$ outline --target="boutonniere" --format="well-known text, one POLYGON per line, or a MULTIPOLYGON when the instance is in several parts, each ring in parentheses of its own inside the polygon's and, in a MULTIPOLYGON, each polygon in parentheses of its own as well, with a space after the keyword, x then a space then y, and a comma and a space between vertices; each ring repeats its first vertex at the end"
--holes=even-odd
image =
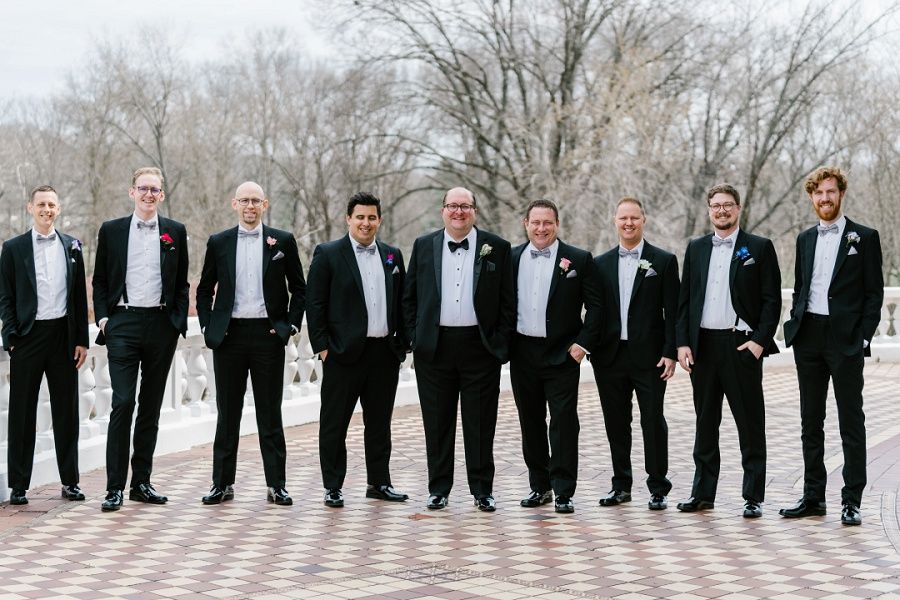
POLYGON ((73 252, 78 252, 82 251, 82 245, 81 241, 77 239, 73 239, 70 247, 70 251, 73 252))
POLYGON ((742 247, 738 249, 735 253, 733 260, 745 261, 751 257, 749 250, 746 246, 742 246, 742 247))
POLYGON ((846 234, 846 246, 848 247, 858 243, 860 239, 859 235, 855 231, 851 231, 846 234))
POLYGON ((168 233, 163 233, 160 237, 161 248, 165 250, 170 250, 174 249, 174 241, 168 233))
POLYGON ((645 259, 641 259, 639 263, 639 269, 643 271, 647 271, 651 269, 653 264, 649 261, 645 259))
POLYGON ((385 264, 389 267, 394 265, 394 255, 393 253, 389 253, 386 257, 385 264))
POLYGON ((560 259, 558 266, 561 274, 567 273, 571 265, 571 261, 567 258, 564 257, 560 259))
POLYGON ((479 259, 483 258, 491 253, 493 249, 489 244, 486 243, 482 245, 482 246, 479 253, 479 259))
POLYGON ((270 236, 267 236, 266 240, 266 244, 271 248, 272 248, 276 245, 277 241, 274 237, 270 236))

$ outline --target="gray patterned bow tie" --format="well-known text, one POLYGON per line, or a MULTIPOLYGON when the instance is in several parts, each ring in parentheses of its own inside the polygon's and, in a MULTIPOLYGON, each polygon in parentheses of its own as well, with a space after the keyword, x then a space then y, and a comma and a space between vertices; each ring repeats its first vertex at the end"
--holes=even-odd
POLYGON ((637 259, 639 258, 639 252, 637 249, 627 250, 620 247, 618 251, 619 256, 623 258, 627 257, 631 257, 637 259))
POLYGON ((155 230, 157 226, 157 222, 152 222, 137 220, 137 226, 138 230, 144 229, 155 230))
POLYGON ((819 225, 817 226, 818 234, 819 236, 823 236, 829 233, 838 233, 839 228, 836 223, 827 226, 819 225))
POLYGON ((713 235, 712 242, 713 247, 716 247, 724 245, 729 247, 733 246, 733 239, 729 238, 723 239, 713 235))
POLYGON ((533 259, 537 258, 541 256, 548 258, 550 258, 551 252, 549 248, 546 248, 542 250, 533 250, 535 249, 530 250, 531 256, 533 259))
POLYGON ((55 240, 57 236, 56 237, 56 233, 53 233, 46 236, 39 234, 38 233, 36 239, 38 243, 47 242, 51 242, 55 240))
POLYGON ((373 245, 368 247, 364 247, 360 245, 356 245, 356 253, 359 255, 366 255, 364 254, 374 255, 376 251, 376 247, 373 245))
POLYGON ((259 237, 259 231, 257 230, 251 231, 247 231, 240 229, 238 231, 238 237, 241 238, 254 238, 254 239, 259 237))

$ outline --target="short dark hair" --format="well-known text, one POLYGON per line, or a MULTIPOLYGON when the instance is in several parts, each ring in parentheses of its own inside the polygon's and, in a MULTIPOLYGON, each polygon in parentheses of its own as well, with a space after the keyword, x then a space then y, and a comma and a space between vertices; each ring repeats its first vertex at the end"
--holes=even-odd
POLYGON ((842 193, 846 191, 848 186, 848 180, 845 174, 837 166, 824 166, 818 168, 808 176, 805 182, 805 190, 810 196, 815 191, 820 183, 830 178, 834 178, 837 182, 838 190, 842 193))
POLYGON ((535 208, 547 208, 552 210, 557 221, 559 220, 558 208, 554 202, 548 199, 539 199, 531 202, 526 208, 525 217, 526 221, 530 216, 530 212, 535 208))
POLYGON ((617 202, 616 207, 616 211, 622 204, 630 203, 636 205, 640 210, 642 216, 645 216, 645 212, 642 203, 638 198, 627 196, 622 198, 617 202))
POLYGON ((726 183, 719 183, 709 188, 707 192, 707 202, 709 205, 709 200, 718 193, 723 193, 732 196, 736 204, 740 206, 740 195, 734 186, 726 183))
POLYGON ((369 192, 360 191, 352 195, 348 201, 346 213, 348 217, 352 216, 354 209, 357 205, 368 206, 376 206, 378 218, 381 218, 381 200, 369 192))
POLYGON ((29 202, 33 202, 34 198, 37 193, 46 192, 52 192, 58 196, 57 192, 52 186, 44 184, 46 185, 39 185, 32 189, 30 193, 29 202))

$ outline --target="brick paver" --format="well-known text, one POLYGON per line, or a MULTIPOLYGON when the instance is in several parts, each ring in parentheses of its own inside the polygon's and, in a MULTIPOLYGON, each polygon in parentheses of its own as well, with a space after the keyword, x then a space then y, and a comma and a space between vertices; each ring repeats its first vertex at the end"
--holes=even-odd
MULTIPOLYGON (((413 406, 395 411, 393 468, 394 486, 412 495, 408 503, 395 504, 366 499, 361 420, 356 416, 349 439, 349 471, 344 490, 347 507, 337 510, 322 506, 315 424, 288 430, 288 487, 296 503, 290 508, 267 504, 256 437, 243 438, 234 502, 208 507, 198 502, 209 486, 212 454, 209 446, 158 458, 153 483, 171 499, 164 507, 128 502, 119 513, 101 514, 103 470, 87 474, 81 483, 90 497, 84 504, 60 501, 56 485, 30 491, 28 507, 0 507, 0 598, 274 598, 499 599, 646 598, 786 599, 895 597, 900 591, 900 567, 897 493, 900 480, 900 413, 896 405, 897 365, 867 365, 865 394, 869 444, 870 484, 864 497, 862 528, 840 526, 840 447, 833 407, 826 424, 826 457, 831 471, 827 517, 793 520, 780 519, 776 510, 801 496, 802 476, 796 379, 792 368, 768 369, 766 375, 769 472, 764 516, 756 521, 741 518, 739 451, 734 424, 727 410, 722 427, 722 475, 715 510, 685 515, 674 509, 675 501, 689 495, 692 472, 693 415, 688 377, 681 372, 671 384, 666 404, 670 433, 670 475, 674 484, 669 511, 647 511, 647 490, 636 482, 632 503, 610 508, 597 507, 597 499, 609 489, 610 465, 599 402, 593 385, 583 385, 580 398, 581 436, 580 480, 573 515, 556 515, 550 505, 537 509, 520 509, 518 502, 528 489, 512 395, 503 394, 495 448, 497 513, 478 513, 467 493, 460 431, 457 442, 456 484, 446 511, 425 511, 427 493, 423 435, 419 410, 413 406)), ((642 446, 636 431, 633 456, 636 474, 641 472, 642 446)))

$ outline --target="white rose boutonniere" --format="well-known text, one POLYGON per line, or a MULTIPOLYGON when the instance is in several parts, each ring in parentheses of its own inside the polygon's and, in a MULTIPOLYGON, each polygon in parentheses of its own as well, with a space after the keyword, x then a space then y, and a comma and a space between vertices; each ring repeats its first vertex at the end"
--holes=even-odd
POLYGON ((479 252, 479 259, 483 258, 491 253, 493 249, 489 244, 485 243, 486 244, 483 244, 479 252))
POLYGON ((652 267, 652 263, 649 261, 645 259, 641 259, 639 263, 639 269, 645 271, 649 271, 652 267))
POLYGON ((854 231, 846 233, 846 246, 854 245, 859 242, 860 238, 858 234, 854 231))

